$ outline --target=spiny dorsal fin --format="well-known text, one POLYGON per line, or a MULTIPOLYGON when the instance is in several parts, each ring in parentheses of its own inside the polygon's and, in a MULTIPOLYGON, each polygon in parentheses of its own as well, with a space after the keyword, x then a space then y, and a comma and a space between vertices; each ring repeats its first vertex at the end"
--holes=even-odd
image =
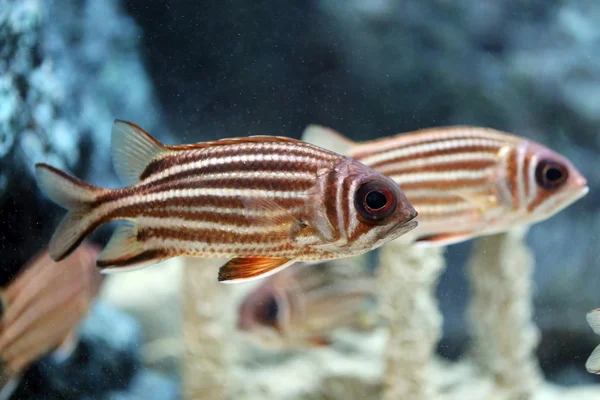
POLYGON ((306 127, 302 134, 301 139, 306 142, 334 152, 343 155, 348 155, 350 150, 356 143, 347 138, 335 130, 318 125, 313 124, 306 127))
POLYGON ((139 182, 140 175, 151 161, 167 150, 164 145, 141 128, 133 123, 120 120, 115 120, 112 130, 111 142, 113 162, 114 168, 119 178, 123 184, 130 186, 139 182))
POLYGON ((247 282, 266 277, 276 273, 291 265, 294 261, 287 258, 248 257, 246 258, 236 258, 231 260, 220 268, 218 279, 220 283, 238 283, 247 282))

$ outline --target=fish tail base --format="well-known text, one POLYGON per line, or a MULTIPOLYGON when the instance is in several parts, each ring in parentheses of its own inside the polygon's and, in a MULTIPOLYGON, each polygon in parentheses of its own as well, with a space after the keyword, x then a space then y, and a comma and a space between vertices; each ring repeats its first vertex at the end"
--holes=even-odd
POLYGON ((98 222, 93 217, 93 204, 96 200, 99 193, 106 190, 93 186, 47 164, 36 164, 36 178, 41 191, 53 201, 69 211, 61 222, 51 238, 49 247, 50 255, 54 261, 59 261, 65 258, 78 247, 81 242, 98 226, 98 222))

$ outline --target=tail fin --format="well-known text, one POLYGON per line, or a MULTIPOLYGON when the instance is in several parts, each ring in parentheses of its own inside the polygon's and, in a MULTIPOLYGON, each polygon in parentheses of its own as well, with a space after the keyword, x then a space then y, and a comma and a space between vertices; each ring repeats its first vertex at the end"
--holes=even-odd
POLYGON ((323 148, 343 155, 347 155, 351 149, 356 143, 350 139, 347 138, 335 130, 318 125, 308 125, 305 129, 302 134, 301 140, 323 148))
POLYGON ((97 224, 90 212, 92 208, 91 204, 96 198, 98 193, 104 190, 86 183, 69 175, 64 172, 46 164, 36 164, 36 178, 41 191, 48 197, 60 206, 69 210, 55 231, 50 241, 49 247, 50 255, 54 261, 59 261, 66 257, 96 228, 97 224))

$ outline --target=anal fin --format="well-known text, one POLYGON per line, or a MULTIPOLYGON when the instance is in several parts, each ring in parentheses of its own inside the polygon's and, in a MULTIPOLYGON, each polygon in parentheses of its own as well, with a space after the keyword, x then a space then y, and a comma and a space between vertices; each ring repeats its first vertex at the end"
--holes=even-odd
POLYGON ((236 258, 231 260, 220 268, 218 278, 219 282, 224 283, 241 283, 248 282, 266 277, 274 274, 282 270, 292 264, 294 260, 286 258, 250 257, 249 257, 247 258, 236 258))
POLYGON ((108 243, 99 255, 96 263, 98 267, 102 268, 102 273, 107 273, 124 272, 139 269, 161 261, 165 258, 158 250, 145 250, 143 246, 137 239, 138 230, 135 222, 130 220, 122 222, 115 230, 108 243))

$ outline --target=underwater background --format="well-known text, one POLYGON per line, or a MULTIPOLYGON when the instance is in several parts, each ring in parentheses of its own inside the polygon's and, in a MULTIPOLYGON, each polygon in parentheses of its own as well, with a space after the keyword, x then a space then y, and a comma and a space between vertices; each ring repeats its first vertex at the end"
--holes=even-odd
MULTIPOLYGON (((41 196, 34 179, 34 163, 47 162, 97 185, 119 187, 110 158, 110 129, 115 118, 136 122, 165 143, 190 143, 220 138, 265 134, 299 138, 306 125, 314 123, 334 128, 355 140, 367 140, 423 128, 458 124, 491 127, 536 140, 570 158, 587 179, 591 193, 552 218, 531 227, 526 239, 536 260, 533 281, 534 322, 541 331, 537 354, 545 379, 560 385, 600 384, 598 378, 586 372, 584 362, 599 341, 586 322, 585 313, 600 306, 600 195, 596 189, 600 186, 600 3, 596 1, 388 0, 194 1, 172 0, 0 0, 0 233, 1 285, 9 283, 29 258, 47 243, 63 212, 41 196)), ((145 371, 137 353, 143 336, 135 319, 100 303, 87 326, 91 341, 109 341, 111 351, 97 357, 124 361, 112 372, 81 378, 78 390, 64 389, 74 398, 105 398, 111 390, 114 398, 179 398, 179 376, 145 371), (122 329, 101 333, 103 317, 122 329), (111 380, 120 383, 109 390, 111 380)), ((447 267, 440 279, 436 294, 443 317, 443 336, 437 350, 440 356, 456 361, 468 348, 469 337, 464 316, 471 294, 464 267, 473 243, 468 242, 446 248, 447 267)), ((100 241, 107 239, 109 228, 95 234, 100 241)), ((154 304, 164 312, 169 304, 154 304)))

